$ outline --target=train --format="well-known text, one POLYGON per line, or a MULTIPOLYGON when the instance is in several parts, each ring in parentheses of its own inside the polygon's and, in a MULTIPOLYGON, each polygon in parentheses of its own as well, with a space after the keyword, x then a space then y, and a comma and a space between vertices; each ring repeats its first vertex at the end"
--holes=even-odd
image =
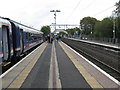
POLYGON ((4 67, 12 63, 17 62, 17 57, 19 57, 25 54, 32 48, 42 43, 43 41, 43 37, 42 39, 43 34, 42 32, 38 30, 33 28, 17 22, 12 20, 8 18, 0 17, 0 65, 2 65, 4 67))

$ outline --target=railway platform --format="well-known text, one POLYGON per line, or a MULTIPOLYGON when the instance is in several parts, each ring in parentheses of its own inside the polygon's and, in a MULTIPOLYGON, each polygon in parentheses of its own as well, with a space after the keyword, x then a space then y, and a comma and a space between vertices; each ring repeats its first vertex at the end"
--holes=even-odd
POLYGON ((120 45, 119 44, 115 44, 106 42, 95 41, 89 40, 85 40, 74 38, 68 38, 70 39, 78 41, 80 41, 88 43, 94 44, 102 46, 107 46, 105 47, 113 48, 120 49, 120 45))
POLYGON ((91 62, 81 55, 71 48, 61 41, 53 41, 53 43, 52 44, 45 42, 42 44, 19 62, 7 71, 0 76, 2 84, 1 89, 12 89, 10 88, 30 89, 36 88, 38 89, 49 88, 53 89, 51 88, 61 89, 59 88, 68 89, 78 89, 82 90, 86 89, 91 90, 98 89, 105 90, 103 89, 114 90, 120 90, 120 83, 118 82, 113 78, 91 62))

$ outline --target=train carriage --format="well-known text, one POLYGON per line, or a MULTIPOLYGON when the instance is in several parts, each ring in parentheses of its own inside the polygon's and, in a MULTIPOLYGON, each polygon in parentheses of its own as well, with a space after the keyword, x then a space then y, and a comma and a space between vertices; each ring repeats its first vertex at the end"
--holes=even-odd
POLYGON ((21 30, 23 30, 23 34, 22 32, 23 36, 23 44, 24 48, 23 49, 23 53, 27 51, 37 45, 41 43, 42 41, 42 32, 38 31, 35 29, 23 26, 20 25, 21 30))
POLYGON ((0 63, 5 62, 10 62, 11 58, 13 55, 13 44, 12 33, 11 26, 10 22, 4 19, 0 18, 0 63))
POLYGON ((42 37, 42 35, 43 33, 35 29, 19 23, 14 21, 7 18, 4 18, 0 17, 0 65, 2 64, 3 66, 7 66, 8 64, 13 63, 18 61, 17 58, 18 57, 24 54, 30 50, 30 49, 43 42, 42 37))

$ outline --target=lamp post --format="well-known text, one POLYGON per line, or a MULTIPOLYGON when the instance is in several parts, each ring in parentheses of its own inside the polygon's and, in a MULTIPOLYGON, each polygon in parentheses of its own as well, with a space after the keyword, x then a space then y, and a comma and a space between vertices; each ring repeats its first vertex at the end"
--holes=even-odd
POLYGON ((59 10, 52 10, 49 12, 54 12, 54 16, 55 22, 55 32, 56 30, 56 12, 62 12, 59 10))

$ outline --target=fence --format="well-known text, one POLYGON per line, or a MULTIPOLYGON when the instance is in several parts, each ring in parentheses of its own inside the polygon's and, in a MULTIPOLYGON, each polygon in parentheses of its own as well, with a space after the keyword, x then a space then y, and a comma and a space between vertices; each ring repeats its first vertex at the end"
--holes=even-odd
POLYGON ((106 43, 113 44, 120 45, 120 39, 116 38, 115 39, 111 38, 93 38, 89 36, 85 35, 83 36, 78 36, 72 35, 74 36, 68 36, 71 38, 75 38, 85 40, 89 40, 102 43, 106 43))

